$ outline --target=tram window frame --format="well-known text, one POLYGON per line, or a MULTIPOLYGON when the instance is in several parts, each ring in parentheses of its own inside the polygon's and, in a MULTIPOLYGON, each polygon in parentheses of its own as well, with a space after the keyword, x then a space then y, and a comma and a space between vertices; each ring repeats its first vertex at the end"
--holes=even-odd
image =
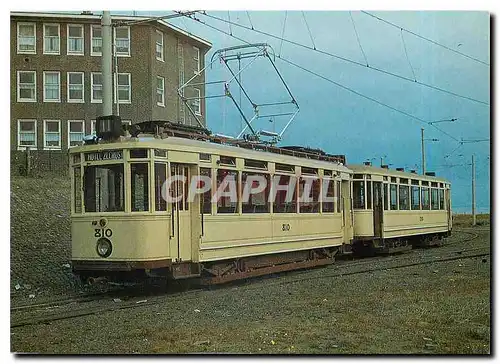
POLYGON ((421 197, 420 186, 416 185, 412 185, 411 188, 411 202, 410 200, 411 206, 411 210, 421 210, 421 197), (417 201, 415 201, 415 196, 419 197, 417 201))
MULTIPOLYGON (((211 188, 207 191, 205 191, 200 199, 200 211, 204 214, 212 214, 212 186, 210 186, 211 188)), ((204 176, 208 177, 212 182, 212 169, 210 168, 200 167, 200 171, 199 172, 200 176, 204 176)), ((199 186, 201 188, 205 186, 199 186)))
POLYGON ((299 213, 320 213, 320 202, 319 200, 321 184, 321 180, 318 178, 314 178, 305 176, 301 176, 298 181, 299 197, 298 206, 299 204, 299 213), (307 180, 313 180, 311 184, 310 194, 311 202, 304 202, 300 200, 303 198, 304 188, 307 180))
POLYGON ((149 162, 135 162, 130 164, 130 193, 131 199, 130 204, 131 208, 131 212, 146 212, 150 211, 150 203, 149 199, 150 195, 149 176, 149 162), (137 199, 136 194, 142 191, 137 191, 137 180, 134 179, 134 170, 141 167, 142 168, 146 167, 146 171, 139 171, 143 173, 136 173, 137 176, 142 176, 143 180, 142 199, 139 194, 139 199, 137 199), (136 204, 141 201, 145 204, 141 206, 136 204))
POLYGON ((424 210, 430 210, 430 197, 429 188, 427 187, 422 187, 421 190, 421 201, 422 201, 421 205, 421 209, 424 210))
POLYGON ((383 196, 384 194, 383 203, 383 207, 385 211, 388 211, 389 205, 389 183, 383 183, 383 196))
POLYGON ((270 175, 266 173, 256 173, 252 172, 242 171, 241 176, 242 195, 245 188, 248 176, 262 176, 266 178, 266 187, 263 191, 256 194, 249 194, 249 200, 247 204, 242 199, 242 213, 246 214, 251 213, 270 213, 269 190, 270 192, 270 175), (253 200, 258 198, 264 198, 264 204, 254 204, 253 200))
MULTIPOLYGON (((366 182, 366 205, 367 209, 371 210, 372 208, 372 186, 373 184, 371 180, 366 182)), ((369 175, 367 175, 367 178, 369 178, 369 175)), ((371 179, 371 176, 370 177, 371 179)))
POLYGON ((329 170, 323 170, 323 176, 328 177, 332 177, 333 175, 333 171, 329 170))
POLYGON ((156 212, 166 212, 168 208, 167 201, 163 198, 162 193, 162 188, 167 178, 167 173, 168 167, 166 162, 163 163, 159 162, 154 162, 154 181, 155 189, 154 187, 155 192, 154 196, 155 200, 155 204, 154 204, 156 212), (159 168, 164 168, 164 170, 160 172, 159 168))
POLYGON ((226 156, 221 155, 220 157, 219 155, 219 163, 222 165, 227 166, 231 166, 235 167, 236 165, 236 157, 226 156))
POLYGON ((275 171, 280 172, 295 174, 295 166, 293 165, 277 163, 275 163, 275 171))
POLYGON ((164 149, 154 149, 154 157, 157 158, 168 158, 168 151, 164 149))
POLYGON ((365 209, 366 204, 365 201, 366 188, 364 180, 355 180, 352 182, 353 194, 353 209, 365 209))
POLYGON ((391 177, 391 183, 397 183, 397 178, 395 177, 391 177))
POLYGON ((436 188, 431 188, 430 191, 430 200, 431 210, 439 210, 439 204, 438 189, 436 188))
POLYGON ((311 175, 313 176, 317 176, 318 174, 318 170, 317 168, 307 167, 303 167, 302 165, 301 170, 301 174, 311 175))
MULTIPOLYGON (((285 200, 287 192, 286 190, 282 190, 276 191, 274 198, 273 205, 273 213, 297 213, 297 202, 298 198, 297 187, 297 183, 295 183, 291 202, 286 202, 285 200)), ((289 185, 292 178, 296 179, 297 177, 292 175, 282 174, 276 174, 272 176, 274 186, 274 178, 279 177, 278 185, 282 186, 289 185), (284 177, 288 180, 283 181, 284 177)))
POLYGON ((390 198, 390 209, 391 211, 398 210, 398 191, 397 184, 391 183, 390 186, 390 192, 389 190, 390 198), (395 200, 393 200, 393 197, 395 197, 395 200))
MULTIPOLYGON (((337 186, 336 183, 337 181, 333 179, 329 178, 323 178, 321 184, 322 182, 322 187, 324 190, 325 186, 325 182, 328 181, 328 183, 326 187, 326 192, 322 191, 322 196, 324 196, 328 198, 332 198, 335 200, 330 202, 321 201, 321 211, 324 213, 335 213, 336 211, 335 203, 336 191, 337 186)), ((339 203, 337 199, 337 204, 339 203)))
MULTIPOLYGON (((85 166, 84 169, 83 183, 84 189, 84 200, 83 213, 90 213, 125 212, 125 169, 123 163, 115 163, 113 164, 100 164, 85 166), (100 181, 103 177, 96 178, 96 172, 101 170, 107 171, 106 179, 110 179, 110 171, 114 174, 113 178, 115 181, 113 184, 115 188, 113 193, 115 198, 113 199, 109 190, 107 191, 108 199, 107 203, 113 201, 111 210, 108 206, 107 211, 101 209, 102 201, 101 197, 103 194, 100 186, 100 181), (97 193, 97 178, 99 181, 99 193, 97 193), (99 209, 97 205, 97 197, 100 200, 99 209), (88 195, 93 191, 93 196, 88 195), (115 183, 118 179, 119 183, 115 183), (91 182, 89 186, 88 182, 91 182)), ((104 176, 104 173, 98 173, 104 176)))
POLYGON ((250 159, 245 159, 244 162, 244 166, 245 168, 249 168, 261 170, 267 170, 268 168, 268 162, 266 161, 250 159))
MULTIPOLYGON (((239 214, 239 203, 240 199, 239 188, 239 171, 233 169, 229 169, 219 168, 216 173, 216 192, 219 188, 220 184, 228 174, 235 176, 236 192, 237 201, 235 203, 230 201, 230 197, 219 197, 216 203, 217 207, 216 208, 217 214, 239 214), (220 179, 222 173, 226 173, 222 179, 220 179), (226 206, 225 202, 229 200, 229 204, 226 206), (223 205, 220 204, 223 203, 223 205)), ((225 190, 221 192, 226 192, 225 190)), ((229 185, 226 186, 229 188, 229 185)))
POLYGON ((199 160, 203 162, 211 162, 211 154, 207 153, 199 153, 199 160))
POLYGON ((81 166, 77 166, 73 168, 73 176, 74 198, 74 212, 79 214, 82 213, 82 187, 81 170, 81 166))
POLYGON ((399 188, 399 197, 398 201, 399 210, 410 210, 410 190, 409 186, 404 184, 402 186, 400 183, 399 188), (401 192, 405 191, 404 192, 404 193, 401 192))
POLYGON ((362 180, 364 179, 364 175, 362 174, 353 174, 352 179, 355 180, 362 180))
POLYGON ((440 188, 438 194, 439 194, 438 199, 439 197, 439 210, 443 210, 445 209, 444 204, 444 198, 445 192, 444 194, 444 189, 440 188))
POLYGON ((129 150, 129 158, 132 159, 147 159, 149 156, 148 149, 144 148, 134 148, 129 150), (145 156, 141 154, 145 153, 145 156))
POLYGON ((342 190, 341 186, 342 182, 341 180, 338 180, 336 181, 337 185, 337 193, 336 198, 337 196, 337 211, 338 213, 342 213, 344 209, 344 206, 342 194, 342 190))

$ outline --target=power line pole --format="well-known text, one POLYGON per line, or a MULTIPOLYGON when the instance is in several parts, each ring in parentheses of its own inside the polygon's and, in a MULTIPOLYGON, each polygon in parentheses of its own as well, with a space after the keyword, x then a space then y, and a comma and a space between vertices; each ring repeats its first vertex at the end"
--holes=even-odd
POLYGON ((112 31, 111 16, 109 11, 103 11, 103 14, 101 22, 102 30, 102 61, 101 65, 102 79, 102 97, 103 101, 102 106, 102 116, 108 116, 113 114, 112 107, 112 31))
POLYGON ((425 175, 425 155, 424 138, 424 128, 421 128, 421 141, 422 159, 422 175, 425 175))
POLYGON ((475 162, 474 155, 472 155, 472 220, 472 225, 475 226, 476 224, 476 217, 475 200, 476 196, 475 195, 476 190, 475 187, 475 162))

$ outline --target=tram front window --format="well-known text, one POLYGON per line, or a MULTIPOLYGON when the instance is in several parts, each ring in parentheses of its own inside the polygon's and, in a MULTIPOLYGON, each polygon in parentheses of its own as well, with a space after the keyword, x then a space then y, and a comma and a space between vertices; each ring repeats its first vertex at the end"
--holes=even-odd
POLYGON ((84 194, 85 212, 101 212, 124 211, 124 169, 123 164, 111 164, 109 165, 103 165, 89 166, 85 167, 84 182, 84 194))

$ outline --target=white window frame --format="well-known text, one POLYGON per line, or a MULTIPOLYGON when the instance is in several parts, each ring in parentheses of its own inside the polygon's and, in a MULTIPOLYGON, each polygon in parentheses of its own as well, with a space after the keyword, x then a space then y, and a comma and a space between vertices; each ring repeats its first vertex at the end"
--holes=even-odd
POLYGON ((157 76, 157 84, 156 91, 156 95, 157 97, 160 89, 158 86, 158 82, 161 78, 162 82, 162 87, 161 91, 162 95, 162 100, 161 104, 157 99, 157 106, 165 107, 165 78, 160 76, 157 76))
MULTIPOLYGON (((91 81, 90 79, 91 87, 91 103, 102 103, 102 97, 99 101, 99 99, 94 99, 94 92, 93 94, 94 88, 94 79, 93 75, 97 74, 101 74, 101 80, 102 78, 102 73, 100 72, 91 72, 91 81)), ((101 82, 101 91, 103 87, 102 83, 101 82)))
POLYGON ((96 120, 91 120, 91 123, 90 134, 94 136, 96 135, 96 120))
POLYGON ((35 119, 18 119, 17 132, 17 149, 20 150, 25 150, 27 147, 35 149, 37 148, 37 120, 35 119), (20 137, 21 132, 20 129, 20 123, 23 122, 33 122, 35 126, 34 131, 35 136, 34 141, 34 145, 30 146, 24 146, 20 145, 21 138, 20 137))
POLYGON ((155 55, 157 60, 163 62, 164 62, 164 35, 162 31, 156 30, 156 36, 157 36, 155 40, 155 55), (158 57, 157 53, 158 49, 158 47, 161 47, 161 57, 158 57), (161 36, 161 45, 158 41, 158 36, 161 36))
POLYGON ((117 57, 130 57, 131 51, 131 36, 130 27, 128 26, 124 26, 122 27, 113 27, 113 44, 115 44, 115 52, 117 57), (116 32, 117 28, 127 28, 128 32, 128 49, 127 53, 123 53, 123 52, 118 53, 116 50, 116 32))
POLYGON ((36 71, 17 71, 17 102, 37 102, 37 78, 36 71), (34 75, 34 86, 35 90, 33 99, 22 99, 20 96, 20 74, 23 73, 33 73, 34 75))
POLYGON ((196 62, 196 69, 194 72, 194 74, 199 74, 200 72, 201 63, 200 62, 200 49, 197 47, 193 46, 194 52, 195 50, 195 55, 193 58, 196 62))
POLYGON ((132 91, 131 78, 131 73, 121 73, 119 72, 118 74, 114 73, 114 103, 118 102, 117 101, 121 104, 131 104, 131 95, 132 91), (128 75, 128 80, 129 94, 128 92, 129 97, 128 100, 118 100, 118 78, 119 75, 128 75))
POLYGON ((70 103, 84 103, 85 101, 85 73, 83 72, 67 72, 67 102, 70 103), (80 99, 74 99, 70 98, 70 75, 73 74, 80 74, 82 77, 82 84, 81 82, 82 90, 82 98, 80 99))
POLYGON ((85 135, 85 121, 83 120, 68 120, 67 131, 67 141, 68 149, 76 146, 70 146, 71 139, 70 141, 71 130, 71 126, 70 128, 71 123, 81 123, 82 125, 82 142, 85 135))
POLYGON ((60 103, 61 101, 61 75, 59 71, 44 71, 43 74, 43 102, 52 103, 60 103), (46 74, 49 73, 58 74, 59 78, 58 89, 58 98, 57 100, 47 99, 46 96, 46 74))
POLYGON ((83 56, 85 52, 85 36, 84 25, 82 24, 67 24, 67 35, 66 33, 67 39, 67 55, 70 55, 83 56), (82 31, 82 35, 81 38, 76 38, 72 37, 72 38, 77 39, 82 39, 82 50, 80 51, 70 51, 70 40, 69 31, 70 27, 80 27, 82 31))
POLYGON ((96 24, 92 24, 90 28, 91 28, 90 46, 90 50, 91 56, 102 56, 102 28, 101 26, 96 24), (101 41, 101 52, 94 52, 93 49, 93 42, 94 38, 96 39, 100 39, 101 41), (97 28, 95 27, 101 28, 101 37, 94 37, 94 28, 97 28))
POLYGON ((55 23, 44 23, 43 26, 43 54, 50 55, 60 55, 61 45, 60 39, 61 41, 60 25, 55 23), (47 26, 57 26, 58 30, 58 48, 57 52, 53 51, 47 51, 46 48, 45 38, 46 36, 46 31, 45 27, 47 26))
POLYGON ((18 22, 17 25, 17 53, 20 54, 36 54, 36 45, 37 41, 36 30, 36 23, 32 22, 18 22), (32 50, 21 50, 20 47, 20 43, 19 38, 20 40, 19 27, 23 25, 28 25, 33 26, 34 32, 33 36, 34 38, 34 49, 32 50))
POLYGON ((61 120, 48 119, 47 120, 43 120, 43 149, 46 150, 60 150, 61 148, 62 143, 61 132, 61 120), (48 146, 46 145, 47 139, 46 140, 47 126, 46 128, 47 122, 57 122, 58 124, 59 143, 58 146, 48 146))
MULTIPOLYGON (((197 93, 198 105, 198 110, 193 110, 195 113, 195 115, 200 116, 202 115, 201 98, 201 90, 198 88, 194 88, 194 92, 197 93)), ((194 99, 193 101, 195 101, 194 99)))

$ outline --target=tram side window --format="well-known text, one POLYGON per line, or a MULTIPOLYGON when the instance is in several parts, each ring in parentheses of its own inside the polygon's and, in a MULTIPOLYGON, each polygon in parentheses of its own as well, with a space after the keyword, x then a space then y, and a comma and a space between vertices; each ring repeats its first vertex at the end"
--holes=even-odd
MULTIPOLYGON (((211 187, 208 191, 204 192, 202 198, 200 198, 201 207, 201 211, 205 214, 211 214, 211 198, 212 190, 211 187)), ((200 176, 204 176, 211 180, 211 169, 209 168, 200 168, 200 176)), ((203 188, 204 187, 203 183, 205 182, 200 182, 199 188, 203 188)))
POLYGON ((223 190, 221 190, 221 194, 226 195, 218 197, 217 206, 217 213, 238 213, 238 172, 233 170, 217 169, 217 191, 219 191, 219 188, 225 180, 225 186, 223 190), (235 194, 236 199, 232 198, 231 197, 229 192, 235 194), (231 191, 232 186, 236 186, 235 191, 231 191))
MULTIPOLYGON (((372 207, 372 183, 371 181, 367 181, 367 209, 371 209, 372 207)), ((372 176, 367 176, 367 178, 370 177, 372 176)))
POLYGON ((132 163, 131 166, 131 211, 149 211, 148 176, 148 163, 132 163))
POLYGON ((438 189, 436 188, 432 188, 431 191, 431 206, 432 210, 438 210, 439 208, 438 193, 438 189))
POLYGON ((336 181, 329 179, 324 179, 323 182, 323 196, 327 197, 327 201, 322 201, 322 211, 325 212, 335 212, 335 205, 333 201, 332 202, 328 201, 329 200, 333 198, 334 198, 334 194, 336 181))
POLYGON ((365 207, 365 196, 364 181, 353 181, 353 208, 358 209, 364 209, 365 207))
POLYGON ((74 207, 75 213, 81 213, 82 211, 81 198, 82 187, 81 189, 81 168, 79 167, 75 167, 74 170, 74 207))
POLYGON ((388 210, 388 206, 389 194, 388 189, 389 184, 388 183, 384 183, 384 193, 383 200, 384 210, 388 210))
POLYGON ((341 181, 338 181, 336 182, 337 186, 337 196, 336 194, 337 200, 337 212, 340 213, 343 211, 343 201, 341 189, 341 181))
POLYGON ((422 209, 424 210, 428 210, 430 209, 429 192, 429 188, 425 187, 422 187, 421 192, 422 190, 422 209))
POLYGON ((112 164, 108 165, 99 165, 85 167, 84 176, 84 208, 85 212, 101 212, 124 211, 124 169, 123 164, 112 164))
POLYGON ((400 185, 399 188, 399 210, 409 210, 410 207, 409 202, 409 186, 404 185, 400 185))
POLYGON ((319 197, 320 191, 320 180, 317 178, 313 178, 313 179, 305 177, 300 177, 299 184, 299 195, 301 200, 299 202, 299 213, 319 213, 320 211, 319 197), (311 184, 309 196, 305 195, 305 189, 306 183, 311 184))
POLYGON ((257 193, 249 194, 248 196, 248 201, 242 200, 242 213, 269 213, 269 200, 268 202, 270 182, 269 184, 270 176, 267 174, 261 174, 242 172, 242 191, 248 188, 248 193, 250 193, 252 188, 258 188, 260 178, 264 178, 266 188, 262 191, 257 193), (251 178, 250 181, 247 181, 248 177, 252 177, 253 176, 259 176, 256 178, 251 178))
POLYGON ((445 209, 444 204, 444 189, 439 189, 439 208, 440 210, 444 210, 445 209))
POLYGON ((155 163, 155 211, 167 211, 167 204, 166 200, 162 197, 162 188, 166 180, 166 175, 167 169, 166 164, 162 163, 155 163))
MULTIPOLYGON (((276 188, 274 201, 273 206, 273 213, 296 213, 297 197, 296 188, 293 189, 293 194, 291 194, 291 199, 289 200, 286 199, 287 195, 287 190, 280 189, 276 188)), ((295 185, 292 179, 293 176, 280 175, 276 175, 272 178, 274 179, 273 186, 283 186, 279 188, 288 187, 291 183, 294 187, 295 185)))
POLYGON ((391 184, 390 187, 390 204, 391 210, 396 210, 398 209, 397 196, 397 185, 395 184, 391 184))
POLYGON ((411 189, 412 189, 411 200, 411 209, 414 210, 420 210, 420 188, 417 186, 412 186, 411 189))

